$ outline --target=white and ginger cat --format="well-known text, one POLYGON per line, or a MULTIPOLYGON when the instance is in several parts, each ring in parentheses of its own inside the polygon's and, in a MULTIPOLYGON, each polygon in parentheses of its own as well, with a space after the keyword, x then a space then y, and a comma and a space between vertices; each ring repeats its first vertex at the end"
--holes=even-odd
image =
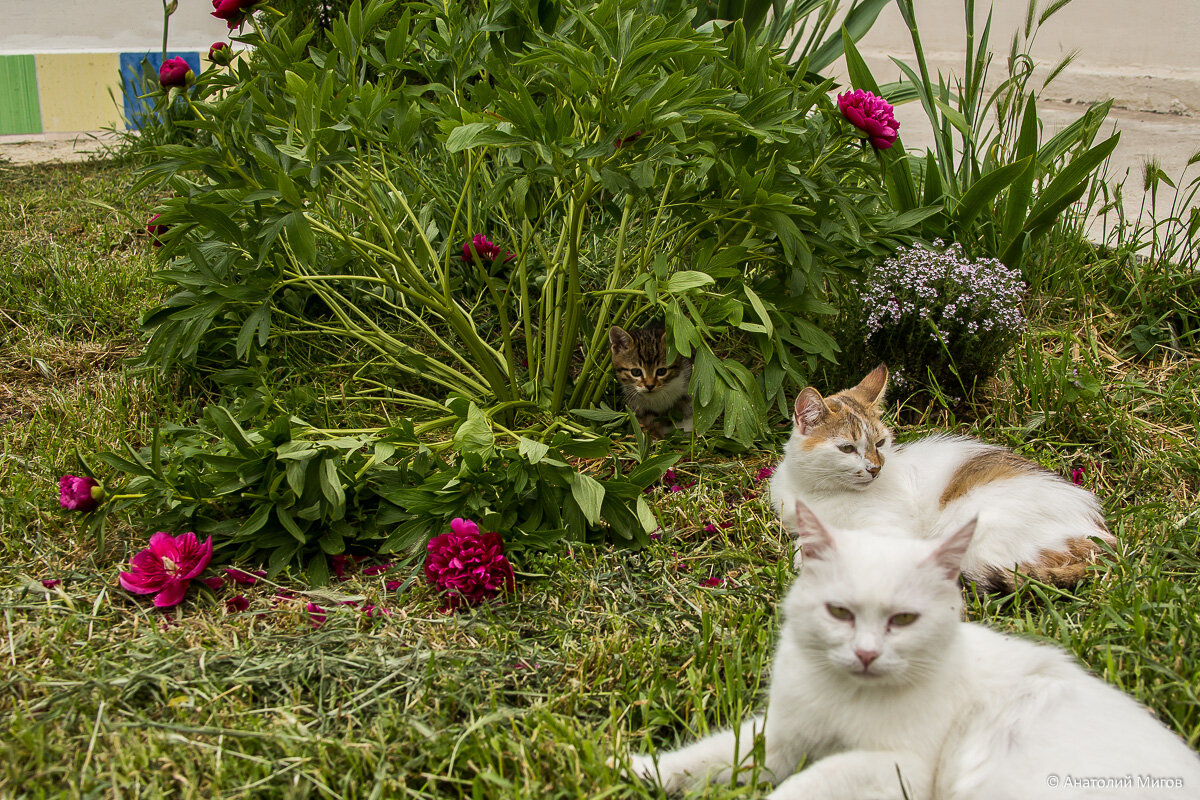
POLYGON ((693 363, 681 355, 669 361, 665 327, 660 324, 629 331, 613 325, 608 332, 614 371, 622 387, 627 404, 635 414, 641 427, 654 437, 663 437, 676 428, 686 432, 692 430, 692 399, 688 390, 693 363), (677 424, 670 416, 673 411, 679 419, 677 424))
POLYGON ((881 364, 856 386, 825 398, 813 386, 802 390, 795 403, 793 432, 770 484, 772 504, 787 528, 796 499, 802 500, 829 523, 851 528, 883 523, 898 533, 939 540, 971 520, 978 519, 978 530, 963 563, 964 578, 984 591, 1012 590, 1015 572, 1054 585, 1070 588, 1105 551, 1092 537, 1116 547, 1117 541, 1107 528, 1095 495, 1007 449, 966 437, 936 434, 896 446, 879 412, 887 381, 887 368, 881 364))
POLYGON ((1099 800, 1168 800, 1200 797, 1200 757, 1137 702, 1090 674, 1059 648, 1001 634, 984 626, 961 621, 960 567, 977 528, 972 520, 940 542, 899 536, 886 528, 830 531, 799 501, 789 515, 803 554, 802 570, 781 605, 782 622, 765 714, 673 752, 632 757, 629 771, 670 791, 703 787, 706 783, 766 779, 776 785, 771 800, 1099 800), (751 764, 758 734, 764 735, 761 761, 751 764), (1112 777, 1112 786, 1093 782, 1112 777))

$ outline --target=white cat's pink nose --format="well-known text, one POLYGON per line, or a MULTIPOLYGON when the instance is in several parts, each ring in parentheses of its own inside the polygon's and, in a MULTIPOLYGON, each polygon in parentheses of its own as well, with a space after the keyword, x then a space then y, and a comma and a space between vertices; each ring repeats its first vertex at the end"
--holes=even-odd
POLYGON ((865 670, 869 667, 872 662, 877 659, 880 654, 879 651, 871 650, 866 650, 856 649, 855 653, 865 670))

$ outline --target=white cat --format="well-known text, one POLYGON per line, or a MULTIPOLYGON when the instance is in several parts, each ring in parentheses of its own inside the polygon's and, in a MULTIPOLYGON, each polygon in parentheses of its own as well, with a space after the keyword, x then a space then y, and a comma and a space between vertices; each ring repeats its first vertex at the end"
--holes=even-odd
POLYGON ((787 527, 794 502, 801 499, 825 520, 840 527, 853 528, 886 523, 889 531, 931 539, 941 539, 973 519, 979 520, 976 537, 963 563, 964 577, 987 591, 1013 588, 1013 570, 1057 586, 1073 586, 1104 551, 1092 537, 1116 547, 1117 541, 1104 524, 1102 509, 1093 494, 1009 450, 966 437, 934 435, 896 446, 879 413, 888 375, 882 364, 854 387, 824 399, 812 386, 803 390, 796 400, 793 433, 771 481, 771 502, 787 527))
POLYGON ((803 555, 802 571, 782 603, 782 630, 773 666, 767 714, 671 753, 631 758, 630 771, 671 791, 729 781, 737 763, 739 780, 751 780, 750 759, 756 734, 764 735, 759 777, 777 784, 772 800, 1083 800, 1167 800, 1200 797, 1200 757, 1135 701, 1091 675, 1056 647, 1006 636, 979 625, 961 621, 960 565, 976 528, 972 521, 940 543, 904 537, 885 529, 829 532, 808 508, 796 502, 793 516, 803 555))

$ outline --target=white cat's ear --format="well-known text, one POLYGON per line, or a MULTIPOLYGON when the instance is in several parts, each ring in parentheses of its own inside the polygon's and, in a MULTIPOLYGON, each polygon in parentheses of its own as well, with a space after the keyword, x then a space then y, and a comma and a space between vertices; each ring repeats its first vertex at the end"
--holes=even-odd
POLYGON ((810 386, 801 391, 795 402, 794 415, 794 424, 801 434, 805 433, 823 417, 828 412, 828 408, 819 392, 814 388, 810 386))
POLYGON ((966 552, 973 538, 977 525, 978 517, 971 520, 956 532, 943 540, 929 557, 927 561, 942 571, 949 580, 957 580, 961 572, 962 564, 966 552))
POLYGON ((795 520, 789 531, 798 540, 804 559, 821 559, 834 549, 834 541, 831 535, 813 511, 801 501, 797 500, 795 504, 795 520))
POLYGON ((623 352, 632 348, 633 344, 632 338, 628 332, 618 326, 615 325, 609 328, 609 338, 611 349, 615 352, 623 352))
POLYGON ((858 383, 849 392, 868 405, 873 405, 883 401, 888 377, 888 370, 885 364, 881 363, 858 383))

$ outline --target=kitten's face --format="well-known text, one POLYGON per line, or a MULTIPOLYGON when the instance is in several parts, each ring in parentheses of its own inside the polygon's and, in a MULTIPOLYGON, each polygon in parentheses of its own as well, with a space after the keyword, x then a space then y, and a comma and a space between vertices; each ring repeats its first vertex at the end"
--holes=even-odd
POLYGON ((609 332, 614 372, 627 393, 650 394, 660 391, 677 378, 683 377, 688 363, 679 355, 673 361, 667 362, 666 329, 651 327, 628 332, 614 325, 609 332))
POLYGON ((882 468, 892 446, 892 433, 882 422, 880 408, 886 383, 886 367, 881 365, 855 387, 824 398, 812 387, 806 388, 797 399, 794 414, 794 433, 789 445, 789 455, 811 473, 818 488, 844 487, 861 489, 871 484, 882 468))
MULTIPOLYGON (((867 531, 837 531, 815 547, 810 533, 801 537, 804 559, 801 573, 784 602, 786 625, 809 659, 849 680, 877 685, 910 685, 935 671, 958 629, 962 601, 957 579, 961 557, 973 531, 973 524, 941 544, 867 531)), ((796 523, 803 528, 807 523, 801 516, 796 523)))

